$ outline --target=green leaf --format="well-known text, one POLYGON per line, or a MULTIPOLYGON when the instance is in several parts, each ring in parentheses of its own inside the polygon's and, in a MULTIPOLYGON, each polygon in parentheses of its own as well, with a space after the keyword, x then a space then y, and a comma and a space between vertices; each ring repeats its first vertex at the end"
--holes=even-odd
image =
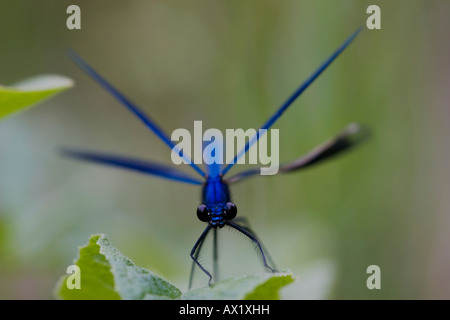
POLYGON ((293 281, 291 273, 270 273, 227 279, 219 282, 214 285, 188 291, 182 294, 180 290, 166 280, 143 268, 137 266, 129 259, 112 246, 109 239, 103 234, 91 236, 88 244, 79 249, 79 256, 75 263, 79 268, 80 289, 69 288, 68 284, 74 283, 73 275, 66 275, 61 278, 54 294, 61 299, 181 299, 191 300, 196 299, 211 299, 218 300, 223 299, 238 300, 242 299, 253 300, 263 300, 278 299, 280 289, 293 281))
POLYGON ((66 77, 58 75, 40 75, 27 79, 8 87, 0 85, 0 119, 8 115, 21 111, 58 93, 73 86, 73 81, 66 77))
POLYGON ((116 248, 112 246, 108 238, 104 235, 93 235, 86 246, 79 249, 79 257, 75 263, 80 269, 80 289, 69 289, 67 285, 67 281, 70 275, 62 277, 58 285, 56 294, 59 298, 66 299, 141 299, 151 297, 161 299, 176 299, 181 293, 177 288, 165 280, 145 269, 137 266, 128 258, 121 254, 116 248))
POLYGON ((185 293, 181 297, 181 299, 192 300, 201 300, 208 299, 221 300, 225 299, 234 300, 272 300, 279 299, 279 290, 283 287, 294 281, 292 274, 288 273, 264 273, 266 274, 246 276, 241 278, 235 278, 224 280, 215 284, 210 287, 207 287, 191 290, 185 293))

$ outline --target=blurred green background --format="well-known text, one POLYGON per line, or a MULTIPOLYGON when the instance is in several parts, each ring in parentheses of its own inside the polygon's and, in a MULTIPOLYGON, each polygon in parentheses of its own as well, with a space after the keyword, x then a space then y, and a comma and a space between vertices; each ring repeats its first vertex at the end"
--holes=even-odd
MULTIPOLYGON (((373 139, 355 151, 302 173, 256 178, 232 186, 233 200, 271 253, 279 269, 289 269, 299 278, 296 284, 284 290, 284 298, 369 299, 450 299, 449 201, 450 176, 448 171, 450 122, 449 111, 450 2, 442 0, 363 1, 359 0, 295 1, 258 0, 234 1, 120 1, 0 0, 0 83, 7 85, 36 74, 56 73, 75 78, 76 87, 24 113, 0 122, 0 299, 50 299, 56 282, 76 256, 78 246, 86 243, 90 234, 105 232, 115 246, 135 263, 154 271, 185 291, 191 264, 189 252, 205 226, 194 216, 201 197, 199 188, 112 168, 64 159, 57 152, 59 147, 77 147, 152 159, 170 164, 170 150, 108 94, 73 65, 64 52, 71 47, 154 118, 168 133, 177 128, 193 129, 193 120, 204 120, 204 128, 258 128, 287 97, 339 44, 367 19, 366 8, 373 3, 381 7, 382 30, 365 30, 334 64, 301 97, 276 125, 280 132, 280 160, 290 160, 311 149, 352 122, 361 122, 372 128, 373 139), (66 7, 73 3, 81 7, 82 30, 66 29, 66 7), (366 268, 373 264, 381 267, 381 290, 366 289, 366 268)), ((225 228, 219 234, 221 278, 264 272, 251 242, 225 228)), ((212 252, 206 247, 201 260, 209 266, 212 252)), ((206 285, 206 278, 197 271, 196 285, 206 285)))

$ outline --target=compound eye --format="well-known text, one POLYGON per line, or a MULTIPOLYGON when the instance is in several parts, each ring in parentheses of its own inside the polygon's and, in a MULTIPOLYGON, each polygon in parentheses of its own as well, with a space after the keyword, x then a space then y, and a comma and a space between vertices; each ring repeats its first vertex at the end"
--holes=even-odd
POLYGON ((231 202, 228 202, 226 205, 225 214, 226 212, 226 218, 227 220, 231 220, 235 218, 237 214, 237 208, 235 204, 231 202))
POLYGON ((197 215, 198 219, 204 222, 208 222, 209 220, 209 213, 208 209, 204 203, 197 208, 197 215))

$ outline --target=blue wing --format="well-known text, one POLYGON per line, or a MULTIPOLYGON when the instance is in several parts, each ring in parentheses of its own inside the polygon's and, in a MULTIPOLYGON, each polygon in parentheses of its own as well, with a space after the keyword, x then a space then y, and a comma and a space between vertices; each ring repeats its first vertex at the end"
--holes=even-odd
MULTIPOLYGON (((260 129, 269 129, 281 116, 286 110, 304 91, 310 84, 314 82, 317 78, 345 49, 354 39, 358 35, 362 29, 362 27, 360 27, 326 60, 322 64, 300 87, 299 87, 263 125, 260 129)), ((225 175, 242 156, 246 154, 250 147, 260 139, 259 130, 258 130, 255 136, 250 139, 242 150, 235 155, 234 161, 227 166, 222 170, 222 175, 225 175)))
POLYGON ((63 155, 78 159, 124 168, 156 176, 190 184, 201 185, 203 182, 194 178, 180 170, 162 164, 123 157, 115 155, 96 153, 87 151, 83 151, 67 149, 62 150, 63 155))
MULTIPOLYGON (((157 124, 141 110, 102 77, 80 57, 74 52, 69 50, 68 53, 70 57, 76 64, 119 101, 129 110, 133 113, 152 131, 168 146, 176 152, 177 150, 175 145, 157 124)), ((189 158, 183 154, 182 157, 193 169, 203 177, 205 176, 205 173, 189 158)))

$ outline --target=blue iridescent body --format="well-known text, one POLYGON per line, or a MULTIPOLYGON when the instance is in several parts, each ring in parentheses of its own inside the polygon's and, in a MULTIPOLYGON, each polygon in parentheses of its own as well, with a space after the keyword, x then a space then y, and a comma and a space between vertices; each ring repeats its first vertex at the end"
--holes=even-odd
MULTIPOLYGON (((197 217, 208 224, 190 252, 193 261, 191 272, 190 284, 192 280, 194 267, 198 266, 209 278, 210 285, 213 277, 198 260, 198 256, 207 235, 212 229, 214 238, 214 273, 217 279, 217 230, 223 227, 228 226, 242 233, 255 243, 264 265, 267 270, 275 272, 275 268, 257 236, 242 219, 236 218, 237 212, 237 206, 231 201, 229 185, 259 174, 260 168, 245 170, 228 178, 224 177, 234 165, 249 149, 260 138, 258 130, 256 135, 247 142, 244 148, 235 155, 233 162, 223 167, 215 163, 206 166, 206 173, 186 156, 182 156, 191 167, 202 178, 194 177, 173 167, 151 161, 134 159, 115 155, 86 151, 67 149, 63 150, 64 154, 75 158, 137 171, 143 173, 192 185, 202 185, 202 196, 201 203, 197 209, 197 217)), ((353 147, 367 136, 367 132, 361 125, 351 124, 336 136, 304 155, 279 167, 279 173, 286 173, 296 171, 323 161, 353 147)), ((170 148, 174 150, 175 145, 153 119, 148 116, 94 70, 74 52, 69 52, 70 56, 77 65, 109 92, 140 120, 170 148)), ((269 129, 301 94, 339 55, 353 40, 363 28, 359 28, 312 73, 275 112, 259 129, 269 129)))
POLYGON ((222 227, 225 225, 226 213, 227 209, 227 204, 231 202, 230 194, 228 185, 223 181, 221 177, 216 177, 214 178, 208 178, 205 183, 202 190, 202 201, 205 205, 210 211, 210 225, 213 227, 222 227))

